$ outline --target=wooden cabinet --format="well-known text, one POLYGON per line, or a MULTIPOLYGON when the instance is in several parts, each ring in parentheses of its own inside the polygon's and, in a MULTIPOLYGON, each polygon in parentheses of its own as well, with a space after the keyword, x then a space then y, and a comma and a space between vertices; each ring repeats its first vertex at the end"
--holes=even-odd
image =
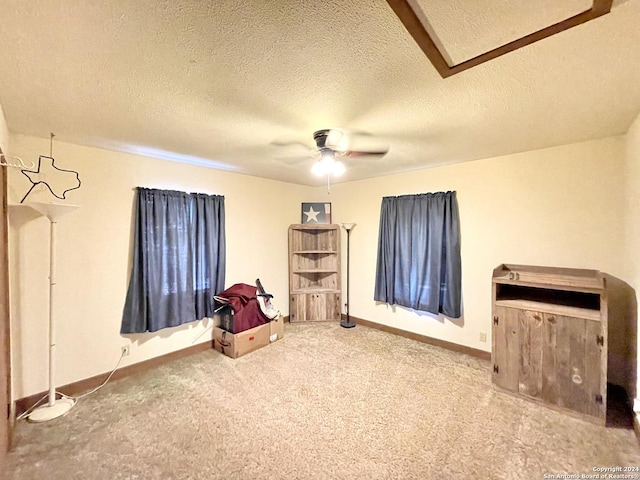
POLYGON ((298 224, 289 226, 290 316, 290 322, 326 321, 331 320, 339 321, 341 312, 340 301, 341 292, 340 287, 341 276, 340 267, 340 230, 338 225, 298 224))
POLYGON ((493 301, 492 344, 493 382, 499 387, 524 397, 582 417, 604 426, 606 418, 607 352, 607 300, 604 277, 600 272, 588 270, 512 265, 501 265, 494 270, 492 285, 493 301))

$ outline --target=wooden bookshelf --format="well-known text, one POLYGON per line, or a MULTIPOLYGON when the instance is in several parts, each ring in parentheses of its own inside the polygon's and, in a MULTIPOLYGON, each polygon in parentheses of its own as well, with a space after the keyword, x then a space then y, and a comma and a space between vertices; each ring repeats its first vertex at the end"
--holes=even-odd
POLYGON ((340 262, 340 230, 338 225, 294 224, 289 227, 289 277, 290 299, 290 322, 328 321, 339 321, 341 310, 340 300, 341 296, 340 283, 341 279, 340 262))

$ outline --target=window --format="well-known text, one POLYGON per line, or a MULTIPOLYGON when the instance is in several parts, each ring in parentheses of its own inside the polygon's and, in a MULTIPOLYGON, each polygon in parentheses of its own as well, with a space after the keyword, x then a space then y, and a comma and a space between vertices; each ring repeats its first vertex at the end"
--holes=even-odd
POLYGON ((131 275, 122 320, 121 333, 138 333, 172 327, 213 315, 213 296, 224 289, 225 271, 225 230, 224 197, 220 196, 141 188, 137 189, 137 202, 131 275))
POLYGON ((461 315, 461 269, 459 219, 456 192, 432 193, 383 198, 381 208, 377 267, 374 300, 436 314, 440 313, 458 319, 461 315))

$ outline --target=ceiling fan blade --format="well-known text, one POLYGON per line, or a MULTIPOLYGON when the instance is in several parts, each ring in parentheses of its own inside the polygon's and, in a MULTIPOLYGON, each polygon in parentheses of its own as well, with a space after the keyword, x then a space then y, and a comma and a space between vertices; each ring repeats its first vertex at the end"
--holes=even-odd
POLYGON ((316 149, 311 147, 306 143, 304 141, 292 139, 281 138, 270 141, 270 146, 273 151, 275 160, 285 164, 293 164, 313 157, 316 153, 316 149))
POLYGON ((295 165, 308 161, 308 159, 306 158, 300 158, 296 159, 292 158, 288 158, 286 159, 276 159, 278 162, 283 164, 284 165, 292 166, 295 165))
POLYGON ((371 156, 383 156, 387 154, 390 148, 386 148, 384 149, 364 151, 357 151, 351 150, 343 153, 344 156, 354 157, 371 156))
POLYGON ((274 140, 270 142, 270 145, 277 146, 288 146, 299 145, 304 147, 307 149, 311 149, 311 147, 306 143, 302 141, 297 140, 293 141, 278 140, 274 140))
POLYGON ((316 145, 313 143, 309 142, 307 137, 295 134, 289 133, 284 133, 286 134, 281 134, 271 140, 269 144, 274 147, 293 147, 297 148, 304 147, 305 150, 315 149, 316 145))
POLYGON ((311 151, 308 155, 287 156, 283 156, 273 158, 279 162, 288 165, 294 165, 299 163, 306 162, 315 158, 311 151))

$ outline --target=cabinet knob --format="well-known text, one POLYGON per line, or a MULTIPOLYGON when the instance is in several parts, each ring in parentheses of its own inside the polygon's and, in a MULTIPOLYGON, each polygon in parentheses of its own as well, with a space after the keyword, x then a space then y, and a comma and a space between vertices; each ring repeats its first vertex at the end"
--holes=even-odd
POLYGON ((571 377, 572 382, 578 385, 582 384, 583 382, 582 375, 581 377, 580 372, 577 368, 573 368, 573 373, 571 377))

